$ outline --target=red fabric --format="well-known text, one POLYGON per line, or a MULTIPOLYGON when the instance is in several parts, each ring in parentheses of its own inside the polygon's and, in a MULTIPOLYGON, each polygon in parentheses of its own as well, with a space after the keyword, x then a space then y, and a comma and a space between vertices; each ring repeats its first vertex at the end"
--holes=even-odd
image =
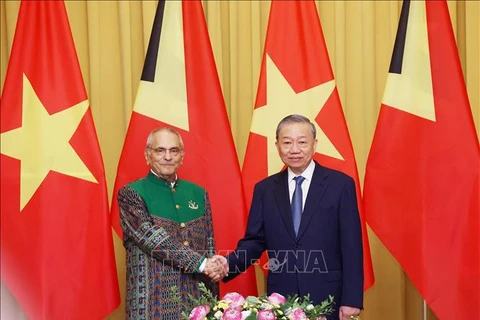
MULTIPOLYGON (((269 101, 267 94, 266 54, 270 57, 293 89, 298 93, 335 79, 332 70, 322 30, 314 1, 272 1, 263 60, 255 107, 255 109, 264 107, 269 101)), ((365 281, 365 290, 374 284, 374 278, 367 233, 363 216, 363 212, 357 168, 352 146, 336 86, 332 93, 321 110, 314 119, 330 140, 345 160, 341 160, 319 153, 315 154, 314 159, 324 166, 341 171, 355 179, 357 190, 357 195, 362 226, 364 253, 365 281)), ((255 183, 268 176, 267 159, 267 138, 251 132, 249 136, 248 144, 242 172, 247 203, 251 202, 255 183)), ((288 113, 281 117, 300 112, 296 106, 292 105, 288 113)))
MULTIPOLYGON (((240 169, 218 77, 205 21, 202 5, 200 1, 186 1, 182 3, 183 13, 183 27, 189 131, 183 130, 161 121, 146 117, 134 111, 129 126, 119 165, 114 191, 114 198, 112 207, 114 228, 121 236, 117 199, 117 192, 120 187, 147 174, 148 170, 143 154, 147 137, 150 131, 157 127, 171 126, 181 134, 185 149, 185 157, 178 173, 180 178, 194 182, 205 188, 209 194, 211 203, 217 252, 224 255, 229 251, 235 249, 237 242, 243 235, 246 224, 246 207, 242 187, 240 169)), ((254 270, 250 270, 226 284, 220 283, 221 294, 232 291, 245 295, 257 295, 254 270)))
MULTIPOLYGON (((21 183, 28 184, 28 178, 37 176, 39 172, 26 167, 25 159, 7 156, 6 137, 13 130, 21 131, 31 124, 25 121, 24 107, 32 101, 22 101, 22 95, 27 89, 23 83, 23 76, 27 77, 49 116, 54 116, 87 99, 86 93, 63 1, 22 1, 0 107, 2 143, 1 168, 1 273, 2 281, 15 297, 30 319, 103 319, 116 308, 120 302, 103 165, 99 146, 90 109, 83 115, 69 142, 72 148, 94 177, 97 182, 88 181, 51 170, 43 180, 25 206, 20 205, 21 183)), ((18 141, 18 150, 28 145, 35 161, 41 161, 46 141, 41 139, 47 128, 38 126, 32 139, 27 141, 18 141)), ((51 154, 59 164, 64 161, 62 154, 51 154)), ((61 134, 58 128, 49 128, 51 132, 61 134)))
MULTIPOLYGON (((427 27, 434 106, 436 119, 432 121, 400 110, 382 103, 372 147, 368 159, 364 193, 367 220, 372 229, 401 265, 439 319, 471 319, 480 317, 480 221, 479 176, 480 150, 469 104, 446 1, 426 1, 426 23, 427 27)), ((408 27, 415 31, 418 26, 410 14, 408 27)), ((398 91, 398 95, 411 96, 412 92, 398 91)), ((423 51, 416 58, 426 55, 423 51)))

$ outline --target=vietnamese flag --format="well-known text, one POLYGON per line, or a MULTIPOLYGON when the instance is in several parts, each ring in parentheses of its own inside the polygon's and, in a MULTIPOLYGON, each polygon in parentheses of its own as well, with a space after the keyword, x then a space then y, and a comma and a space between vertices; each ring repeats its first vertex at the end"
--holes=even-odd
MULTIPOLYGON (((356 183, 358 204, 362 226, 364 253, 365 289, 369 288, 374 281, 368 238, 365 226, 356 161, 335 82, 321 26, 314 1, 272 1, 259 84, 255 106, 242 174, 247 202, 251 202, 254 185, 264 178, 281 170, 284 166, 275 147, 275 130, 281 119, 290 114, 301 114, 307 117, 316 125, 318 144, 314 159, 324 166, 341 171, 354 179, 356 183)), ((260 263, 265 270, 265 263, 260 263)))
POLYGON ((103 162, 66 12, 63 1, 22 1, 0 107, 1 164, 1 279, 15 297, 30 319, 103 319, 119 305, 119 294, 113 247, 103 162))
POLYGON ((367 164, 364 195, 368 224, 401 265, 423 297, 439 319, 480 319, 480 212, 479 179, 480 151, 446 1, 404 1, 386 86, 375 133, 367 164))
MULTIPOLYGON (((201 1, 159 1, 143 71, 119 165, 114 191, 112 223, 118 234, 122 234, 119 219, 119 211, 117 201, 117 191, 124 185, 145 176, 149 169, 145 162, 144 151, 148 134, 155 128, 167 126, 175 129, 181 134, 185 149, 184 161, 178 173, 180 178, 191 181, 205 188, 209 194, 211 203, 217 252, 223 254, 235 249, 237 241, 242 237, 246 224, 246 207, 242 189, 240 169, 213 56, 201 1)), ((244 295, 257 295, 254 269, 227 284, 221 283, 221 292, 236 291, 244 295)))

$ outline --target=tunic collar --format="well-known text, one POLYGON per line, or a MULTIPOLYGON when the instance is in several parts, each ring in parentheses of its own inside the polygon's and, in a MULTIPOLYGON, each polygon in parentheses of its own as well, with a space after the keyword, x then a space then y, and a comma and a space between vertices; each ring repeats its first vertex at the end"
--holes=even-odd
POLYGON ((159 176, 154 172, 150 169, 149 173, 147 176, 148 179, 153 182, 159 185, 164 185, 169 187, 172 188, 176 187, 178 184, 179 180, 177 175, 175 175, 175 181, 171 182, 164 179, 159 176))

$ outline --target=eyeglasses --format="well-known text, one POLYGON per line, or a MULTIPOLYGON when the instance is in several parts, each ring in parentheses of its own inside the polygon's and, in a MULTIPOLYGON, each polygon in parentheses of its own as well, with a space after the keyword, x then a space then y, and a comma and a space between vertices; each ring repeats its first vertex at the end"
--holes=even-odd
POLYGON ((146 147, 154 151, 156 155, 163 157, 167 154, 167 152, 172 156, 176 156, 184 150, 181 148, 175 147, 168 149, 160 147, 156 148, 153 148, 149 146, 146 147))

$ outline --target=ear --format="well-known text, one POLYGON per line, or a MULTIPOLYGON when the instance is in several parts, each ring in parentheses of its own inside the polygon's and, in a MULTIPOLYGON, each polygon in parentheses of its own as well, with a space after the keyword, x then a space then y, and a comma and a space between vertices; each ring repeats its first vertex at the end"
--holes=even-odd
POLYGON ((150 161, 149 156, 147 151, 144 151, 144 155, 145 159, 147 165, 150 165, 150 161))

